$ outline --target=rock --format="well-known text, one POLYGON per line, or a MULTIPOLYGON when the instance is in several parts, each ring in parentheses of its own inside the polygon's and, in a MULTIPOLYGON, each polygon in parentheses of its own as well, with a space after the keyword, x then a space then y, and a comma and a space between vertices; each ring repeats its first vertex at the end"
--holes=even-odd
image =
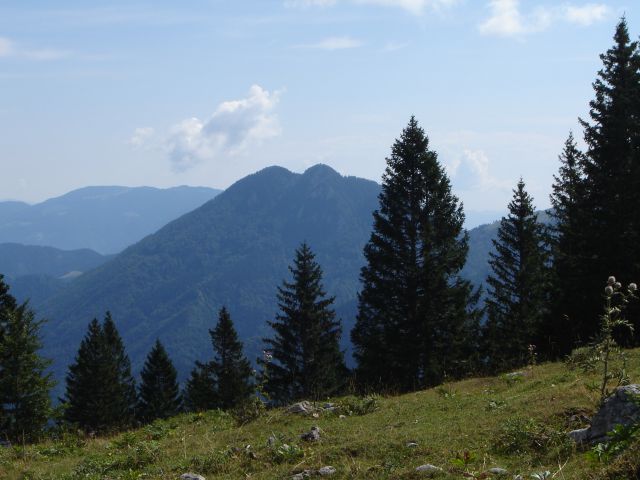
POLYGON ((509 473, 508 472, 506 469, 498 467, 494 467, 489 469, 489 473, 499 476, 505 476, 509 473))
POLYGON ((510 378, 517 378, 524 377, 525 375, 525 373, 521 371, 514 371, 516 372, 512 372, 505 374, 505 377, 510 378))
POLYGON ((514 475, 513 480, 524 480, 522 476, 522 475, 517 474, 519 475, 514 475))
POLYGON ((442 472, 442 468, 429 464, 425 464, 416 468, 416 472, 427 473, 432 475, 438 473, 442 472))
POLYGON ((274 447, 277 443, 277 438, 274 436, 276 435, 272 435, 268 437, 267 442, 267 446, 270 447, 274 447))
POLYGON ((184 473, 186 474, 182 474, 180 478, 182 480, 206 480, 205 477, 202 476, 197 474, 191 473, 184 473))
POLYGON ((303 440, 312 442, 320 440, 320 431, 319 427, 315 426, 314 425, 309 432, 305 433, 300 436, 303 440))
POLYGON ((332 466, 324 466, 317 471, 318 475, 323 476, 328 476, 332 475, 336 473, 336 469, 332 466))
POLYGON ((293 475, 290 480, 302 480, 310 478, 313 474, 314 472, 310 470, 304 470, 304 471, 293 475))
POLYGON ((327 403, 324 404, 323 408, 326 410, 334 409, 336 404, 327 402, 327 403))
POLYGON ((311 413, 315 410, 313 406, 310 402, 306 401, 302 401, 292 405, 287 409, 287 413, 296 414, 307 414, 311 413))
POLYGON ((592 419, 590 427, 584 429, 574 430, 568 435, 578 443, 595 443, 606 439, 606 434, 611 431, 618 425, 626 426, 636 422, 640 421, 640 405, 637 403, 640 398, 640 385, 637 384, 618 387, 612 396, 607 398, 592 419))
POLYGON ((586 443, 589 441, 590 429, 588 426, 587 428, 577 429, 570 432, 568 434, 575 442, 579 444, 586 443))
POLYGON ((340 416, 339 414, 339 419, 345 419, 346 417, 345 415, 341 414, 340 416))
POLYGON ((408 448, 414 448, 418 447, 418 443, 413 441, 411 441, 406 444, 407 449, 408 448))

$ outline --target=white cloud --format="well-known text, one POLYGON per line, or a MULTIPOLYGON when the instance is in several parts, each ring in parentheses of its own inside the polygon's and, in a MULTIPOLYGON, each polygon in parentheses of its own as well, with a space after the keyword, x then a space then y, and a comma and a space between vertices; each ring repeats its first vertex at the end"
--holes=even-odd
POLYGON ((0 37, 0 57, 10 56, 13 52, 13 46, 12 42, 8 39, 6 38, 0 37))
POLYGON ((306 7, 317 6, 324 7, 336 5, 339 1, 343 3, 352 3, 360 5, 369 5, 400 8, 415 15, 422 15, 428 9, 437 10, 455 5, 460 0, 285 0, 285 6, 296 7, 306 7))
POLYGON ((10 40, 6 38, 0 37, 0 57, 9 57, 22 58, 31 60, 42 61, 56 60, 70 56, 71 52, 48 48, 36 49, 34 50, 28 49, 18 46, 10 40))
POLYGON ((584 26, 588 26, 599 21, 606 19, 610 12, 610 8, 608 6, 601 4, 588 4, 580 7, 574 6, 567 6, 565 10, 566 21, 584 26))
POLYGON ((324 39, 317 43, 304 45, 300 45, 299 48, 308 48, 326 50, 330 50, 328 51, 347 49, 358 48, 364 44, 360 41, 348 36, 340 36, 336 37, 331 37, 324 39))
POLYGON ((155 132, 154 128, 150 127, 141 127, 135 129, 133 134, 128 143, 134 147, 142 147, 148 144, 151 138, 154 136, 155 132))
POLYGON ((609 7, 601 4, 588 4, 580 6, 570 5, 565 5, 557 7, 547 7, 539 6, 525 14, 521 13, 519 0, 491 0, 488 5, 491 13, 490 17, 479 25, 479 30, 481 34, 509 37, 516 36, 522 36, 542 31, 550 27, 554 22, 561 21, 587 26, 606 18, 609 12, 609 7))
POLYGON ((499 179, 491 174, 489 158, 483 150, 478 150, 464 149, 462 156, 457 156, 446 164, 447 173, 452 179, 456 179, 464 189, 469 190, 489 191, 490 190, 509 190, 512 182, 499 179))
POLYGON ((382 52, 388 53, 390 52, 394 52, 406 48, 411 44, 408 42, 389 42, 382 48, 382 52))
MULTIPOLYGON (((249 146, 279 135, 281 130, 277 117, 273 111, 279 100, 280 92, 270 92, 257 85, 252 85, 246 98, 221 103, 210 118, 204 121, 194 117, 184 120, 172 127, 164 143, 174 170, 180 172, 185 171, 204 161, 214 160, 224 156, 237 154, 249 146)), ((138 128, 131 139, 136 138, 136 132, 141 133, 138 128)))

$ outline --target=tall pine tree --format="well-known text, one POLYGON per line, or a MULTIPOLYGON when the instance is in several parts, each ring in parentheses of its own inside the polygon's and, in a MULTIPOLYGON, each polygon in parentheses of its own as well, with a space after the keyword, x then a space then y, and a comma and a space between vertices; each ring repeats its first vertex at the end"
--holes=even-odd
POLYGON ((331 306, 334 302, 334 297, 327 297, 322 284, 322 270, 309 246, 305 242, 296 250, 293 265, 289 267, 292 277, 292 282, 284 281, 277 294, 280 312, 274 321, 268 322, 274 333, 272 337, 264 340, 272 358, 268 361, 259 360, 264 369, 266 382, 265 389, 274 402, 281 404, 304 398, 316 400, 337 393, 344 384, 346 373, 343 354, 340 349, 341 324, 331 306))
POLYGON ((200 411, 214 408, 229 409, 236 407, 246 401, 254 391, 254 387, 252 383, 253 371, 249 362, 243 354, 243 346, 239 339, 231 318, 226 308, 224 306, 219 312, 219 317, 215 329, 209 331, 214 351, 214 359, 206 363, 197 362, 186 387, 186 394, 188 405, 191 410, 200 411))
MULTIPOLYGON (((640 259, 634 253, 640 240, 640 212, 638 208, 640 185, 640 55, 637 43, 630 40, 626 21, 623 17, 617 26, 612 47, 601 58, 603 65, 594 84, 595 97, 590 103, 589 120, 581 120, 587 149, 583 159, 584 189, 579 208, 582 213, 578 235, 580 250, 571 262, 575 267, 572 284, 562 285, 564 297, 564 314, 574 323, 576 340, 582 343, 589 341, 597 332, 601 299, 595 292, 600 292, 602 280, 613 274, 624 283, 636 281, 640 276, 640 259)), ((632 308, 627 314, 640 328, 638 312, 632 308)))
POLYGON ((177 372, 162 343, 158 339, 147 357, 141 373, 141 383, 139 387, 139 399, 137 412, 138 418, 145 422, 149 422, 159 418, 167 418, 175 415, 181 411, 182 400, 177 379, 177 372))
POLYGON ((374 212, 373 232, 364 252, 367 262, 361 273, 363 288, 359 296, 359 310, 356 325, 351 334, 358 366, 357 375, 360 383, 371 388, 407 390, 440 383, 447 376, 456 377, 469 372, 473 367, 469 363, 475 349, 478 315, 472 304, 478 299, 470 284, 458 276, 464 265, 468 249, 466 233, 463 229, 464 215, 461 204, 451 191, 450 182, 434 151, 430 150, 428 138, 413 116, 394 145, 383 178, 379 210, 374 212))
POLYGON ((35 319, 35 314, 26 303, 18 306, 16 301, 9 293, 7 286, 0 274, 0 438, 23 442, 36 440, 42 435, 51 412, 49 393, 54 384, 50 375, 46 371, 51 362, 40 357, 38 352, 42 346, 39 335, 42 322, 35 319))
POLYGON ((529 355, 529 346, 548 342, 542 330, 543 323, 548 305, 548 256, 544 228, 538 221, 535 213, 532 199, 526 191, 522 178, 518 183, 509 206, 509 214, 501 220, 497 238, 493 243, 496 253, 491 253, 489 261, 492 271, 487 280, 489 287, 486 303, 488 318, 484 329, 487 360, 489 368, 494 371, 507 369, 523 365, 527 362, 529 355))
POLYGON ((131 425, 134 418, 137 399, 134 380, 131 375, 130 361, 125 352, 122 340, 108 311, 101 326, 95 318, 89 325, 88 331, 80 346, 74 363, 70 366, 66 379, 66 394, 63 400, 66 406, 65 419, 70 423, 75 424, 87 431, 102 432, 114 431, 131 425))
POLYGON ((581 230, 585 220, 582 205, 584 198, 584 156, 577 147, 573 134, 570 133, 559 158, 560 164, 558 175, 554 176, 554 182, 550 198, 552 207, 550 213, 553 220, 550 230, 551 251, 553 260, 553 267, 551 278, 552 286, 550 290, 551 301, 550 312, 545 329, 551 337, 548 354, 552 358, 568 354, 579 337, 578 325, 567 315, 566 306, 572 299, 581 298, 581 292, 577 291, 580 286, 580 278, 583 266, 586 262, 583 253, 581 230))

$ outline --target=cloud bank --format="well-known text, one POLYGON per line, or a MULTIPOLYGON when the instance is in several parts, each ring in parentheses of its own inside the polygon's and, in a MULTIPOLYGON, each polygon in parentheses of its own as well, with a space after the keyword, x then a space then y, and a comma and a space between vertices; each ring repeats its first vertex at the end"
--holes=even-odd
POLYGON ((285 5, 291 7, 326 7, 335 5, 339 3, 350 3, 360 5, 370 5, 386 7, 393 7, 402 9, 414 15, 423 15, 428 9, 435 10, 450 7, 459 2, 459 0, 286 0, 285 5))
MULTIPOLYGON (((184 172, 203 162, 235 155, 250 146, 280 135, 281 130, 277 116, 273 112, 279 101, 280 92, 270 92, 257 85, 253 85, 245 98, 222 102, 207 121, 194 117, 186 119, 174 125, 161 142, 162 148, 166 151, 173 170, 177 172, 184 172)), ((155 132, 152 127, 142 127, 135 130, 129 142, 132 146, 140 148, 148 144, 155 132)))

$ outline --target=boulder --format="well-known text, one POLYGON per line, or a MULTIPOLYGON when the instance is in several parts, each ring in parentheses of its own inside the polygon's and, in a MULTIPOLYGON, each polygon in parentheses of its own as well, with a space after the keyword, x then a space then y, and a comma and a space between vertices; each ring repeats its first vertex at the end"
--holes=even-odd
POLYGON ((311 403, 307 401, 302 401, 292 405, 287 408, 287 413, 296 414, 308 414, 312 413, 315 409, 311 403))
POLYGON ((489 469, 489 473, 490 473, 493 475, 500 476, 504 476, 508 475, 508 471, 506 469, 498 467, 494 467, 489 469))
POLYGON ((182 474, 180 477, 181 480, 206 480, 205 477, 202 476, 197 474, 191 473, 184 473, 186 474, 182 474))
POLYGON ((442 468, 429 464, 425 464, 416 468, 416 472, 423 473, 425 473, 433 475, 442 472, 442 468))
POLYGON ((314 425, 309 432, 305 433, 300 436, 302 440, 314 442, 320 440, 320 431, 319 427, 315 426, 314 425))
POLYGON ((591 426, 587 428, 572 431, 568 435, 578 443, 596 443, 605 440, 607 433, 612 431, 618 425, 627 426, 640 421, 640 385, 637 384, 618 387, 614 393, 603 402, 603 404, 591 420, 591 426))

